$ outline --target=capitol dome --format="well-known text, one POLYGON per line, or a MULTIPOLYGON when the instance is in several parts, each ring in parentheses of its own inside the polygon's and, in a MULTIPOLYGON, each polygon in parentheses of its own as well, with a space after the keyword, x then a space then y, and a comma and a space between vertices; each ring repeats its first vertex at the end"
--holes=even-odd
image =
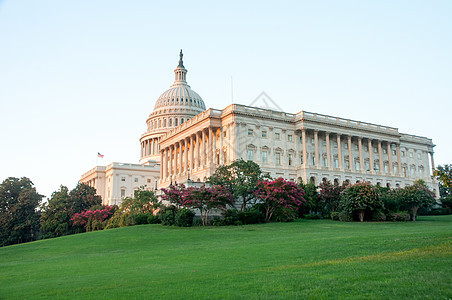
POLYGON ((186 77, 187 71, 183 64, 183 54, 181 49, 180 58, 178 65, 174 71, 175 75, 175 80, 173 84, 170 88, 160 95, 155 104, 154 109, 147 119, 147 129, 145 133, 141 135, 140 142, 141 148, 140 163, 145 164, 151 161, 159 161, 160 157, 159 148, 159 138, 168 131, 182 124, 193 117, 205 111, 206 107, 202 98, 187 84, 186 77))
POLYGON ((182 109, 187 111, 191 111, 195 115, 202 112, 206 109, 204 102, 200 96, 194 91, 189 86, 186 81, 186 75, 187 71, 183 64, 183 55, 181 50, 179 63, 176 69, 174 70, 175 74, 175 81, 171 88, 161 94, 156 103, 154 109, 154 113, 167 110, 182 109))

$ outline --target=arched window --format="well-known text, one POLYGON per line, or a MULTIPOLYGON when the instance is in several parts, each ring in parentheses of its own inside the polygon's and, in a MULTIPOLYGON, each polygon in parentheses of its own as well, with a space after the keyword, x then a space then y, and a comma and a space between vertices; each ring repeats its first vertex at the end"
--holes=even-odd
POLYGON ((172 125, 172 120, 173 119, 169 118, 169 125, 167 126, 171 127, 172 125))
POLYGON ((181 119, 180 123, 183 124, 184 122, 184 118, 181 118, 181 119))
POLYGON ((166 119, 164 119, 163 122, 163 127, 166 127, 166 119))
POLYGON ((177 126, 178 126, 178 120, 179 119, 175 118, 174 125, 177 126))

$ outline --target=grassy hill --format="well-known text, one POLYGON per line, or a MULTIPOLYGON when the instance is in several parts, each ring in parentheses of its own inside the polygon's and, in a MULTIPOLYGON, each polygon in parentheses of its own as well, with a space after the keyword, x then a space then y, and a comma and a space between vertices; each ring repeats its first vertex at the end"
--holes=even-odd
POLYGON ((0 299, 63 298, 103 299, 166 298, 172 299, 227 298, 241 299, 260 298, 381 298, 393 299, 406 298, 428 298, 443 299, 452 297, 452 216, 420 217, 419 222, 395 223, 345 223, 326 220, 303 220, 292 223, 265 224, 233 227, 195 228, 181 228, 146 225, 88 233, 0 248, 0 299))

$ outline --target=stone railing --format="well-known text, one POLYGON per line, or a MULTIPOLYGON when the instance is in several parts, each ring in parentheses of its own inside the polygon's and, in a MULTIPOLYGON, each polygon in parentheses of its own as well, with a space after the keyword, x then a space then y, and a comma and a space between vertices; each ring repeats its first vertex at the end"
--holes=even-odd
POLYGON ((426 137, 414 135, 409 134, 401 133, 401 140, 404 141, 416 143, 428 144, 433 146, 434 145, 432 139, 426 137))
POLYGON ((380 125, 375 124, 336 117, 303 111, 300 111, 296 116, 296 120, 307 120, 326 123, 335 125, 339 126, 343 126, 356 129, 373 131, 395 135, 399 134, 397 128, 380 125))

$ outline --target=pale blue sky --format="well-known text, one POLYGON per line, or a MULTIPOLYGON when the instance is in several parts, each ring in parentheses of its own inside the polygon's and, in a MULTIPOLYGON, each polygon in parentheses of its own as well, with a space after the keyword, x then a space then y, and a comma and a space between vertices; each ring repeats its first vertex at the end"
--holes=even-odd
POLYGON ((172 84, 180 48, 184 50, 184 64, 189 71, 187 79, 192 88, 202 96, 207 107, 222 109, 231 103, 230 79, 233 75, 235 103, 249 104, 264 90, 283 110, 294 113, 304 110, 396 127, 402 132, 431 137, 436 145, 435 164, 451 163, 450 113, 452 108, 452 1, 256 1, 243 3, 239 1, 206 2, 192 1, 163 1, 159 4, 148 1, 0 1, 0 137, 0 181, 9 176, 28 176, 35 184, 39 192, 49 197, 62 183, 72 189, 83 173, 95 165, 97 152, 104 154, 103 165, 113 161, 137 163, 139 158, 139 137, 146 129, 145 119, 152 112, 156 98, 172 84))

